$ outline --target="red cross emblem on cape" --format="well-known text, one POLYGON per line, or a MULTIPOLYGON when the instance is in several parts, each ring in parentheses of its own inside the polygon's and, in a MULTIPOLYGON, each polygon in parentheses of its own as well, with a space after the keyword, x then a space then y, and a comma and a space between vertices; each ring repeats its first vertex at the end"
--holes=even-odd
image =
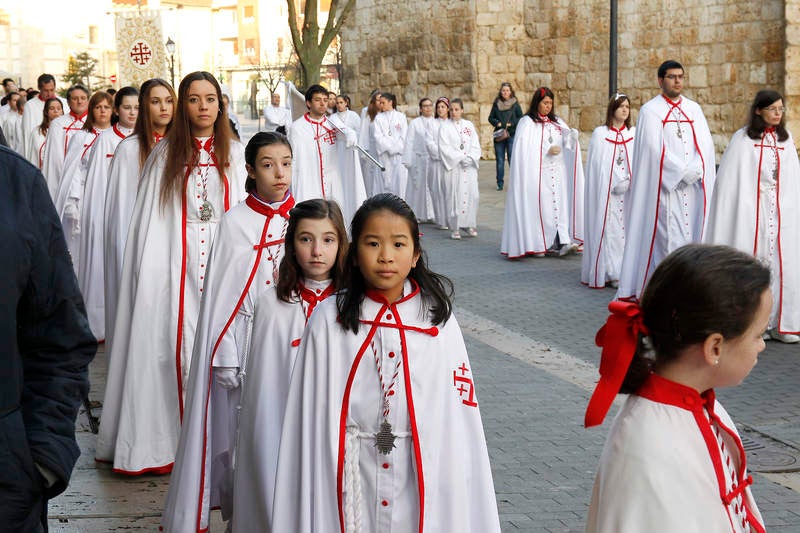
POLYGON ((475 399, 475 393, 473 381, 468 375, 472 373, 463 361, 457 369, 453 370, 453 384, 463 404, 472 407, 477 407, 478 403, 475 399))

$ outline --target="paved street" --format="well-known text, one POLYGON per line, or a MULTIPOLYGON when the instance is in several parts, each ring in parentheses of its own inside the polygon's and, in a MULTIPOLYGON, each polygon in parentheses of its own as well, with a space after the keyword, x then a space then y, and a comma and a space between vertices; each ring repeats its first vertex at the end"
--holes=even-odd
MULTIPOLYGON (((582 532, 596 466, 609 424, 586 431, 582 426, 583 413, 596 376, 599 351, 592 340, 605 318, 613 290, 590 290, 579 284, 580 257, 507 260, 498 254, 505 192, 494 191, 494 161, 483 161, 480 174, 481 198, 478 238, 451 241, 448 233, 425 224, 423 242, 434 270, 450 276, 456 287, 456 315, 465 334, 476 380, 504 532, 582 532)), ((800 474, 784 472, 800 469, 800 347, 770 343, 750 377, 738 388, 718 391, 718 395, 744 434, 755 472, 754 492, 770 532, 795 533, 800 530, 800 474)), ((156 531, 169 476, 117 477, 108 466, 93 462, 95 436, 88 432, 84 414, 78 420, 83 454, 66 493, 50 503, 51 531, 61 532, 156 531)), ((92 367, 93 399, 102 400, 105 357, 101 351, 92 367)), ((254 127, 246 123, 244 138, 254 127)))

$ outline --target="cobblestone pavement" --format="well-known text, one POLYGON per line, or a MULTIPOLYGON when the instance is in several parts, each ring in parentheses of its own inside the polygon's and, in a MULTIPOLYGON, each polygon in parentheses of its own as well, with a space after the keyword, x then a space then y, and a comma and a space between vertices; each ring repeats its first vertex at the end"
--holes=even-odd
MULTIPOLYGON (((494 191, 493 162, 482 162, 479 237, 451 242, 448 232, 423 225, 423 243, 434 269, 453 278, 456 290, 456 314, 466 339, 476 380, 504 532, 582 532, 597 462, 609 424, 586 431, 582 426, 583 412, 597 374, 598 349, 593 342, 595 333, 604 321, 612 290, 589 290, 579 284, 580 257, 507 260, 498 255, 505 192, 494 191)), ((168 481, 168 476, 119 477, 93 461, 95 437, 88 432, 83 414, 78 420, 80 444, 84 452, 66 493, 50 503, 51 530, 59 532, 156 531, 168 481)), ((746 435, 766 446, 750 452, 766 465, 778 465, 777 470, 799 469, 800 431, 800 347, 770 343, 750 377, 739 387, 718 391, 718 395, 746 435)), ((800 473, 755 474, 754 492, 770 532, 800 532, 800 473)), ((92 368, 94 399, 102 399, 104 356, 101 352, 92 368)), ((217 518, 212 531, 222 531, 217 518)))

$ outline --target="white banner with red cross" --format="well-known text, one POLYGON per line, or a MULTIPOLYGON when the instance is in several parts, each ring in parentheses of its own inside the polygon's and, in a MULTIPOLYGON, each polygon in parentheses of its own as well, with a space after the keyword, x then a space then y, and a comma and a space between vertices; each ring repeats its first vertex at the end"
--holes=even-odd
POLYGON ((121 86, 132 85, 138 88, 145 80, 152 78, 166 78, 167 62, 164 49, 160 13, 153 11, 116 13, 117 56, 119 68, 119 81, 121 86))

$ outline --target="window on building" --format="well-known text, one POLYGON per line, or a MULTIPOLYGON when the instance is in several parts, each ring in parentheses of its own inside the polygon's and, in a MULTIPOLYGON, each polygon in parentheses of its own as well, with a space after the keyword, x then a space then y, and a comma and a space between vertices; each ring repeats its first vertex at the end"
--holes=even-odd
POLYGON ((284 49, 284 42, 283 38, 278 38, 277 41, 277 52, 278 54, 282 54, 284 49))
POLYGON ((252 5, 248 5, 243 7, 243 19, 245 23, 249 23, 254 21, 254 6, 252 5))
POLYGON ((243 52, 247 56, 255 56, 256 40, 254 39, 245 39, 244 44, 245 51, 243 52))
POLYGON ((94 45, 98 43, 98 38, 99 30, 98 26, 97 26, 91 25, 93 26, 89 26, 89 43, 90 45, 94 45))

